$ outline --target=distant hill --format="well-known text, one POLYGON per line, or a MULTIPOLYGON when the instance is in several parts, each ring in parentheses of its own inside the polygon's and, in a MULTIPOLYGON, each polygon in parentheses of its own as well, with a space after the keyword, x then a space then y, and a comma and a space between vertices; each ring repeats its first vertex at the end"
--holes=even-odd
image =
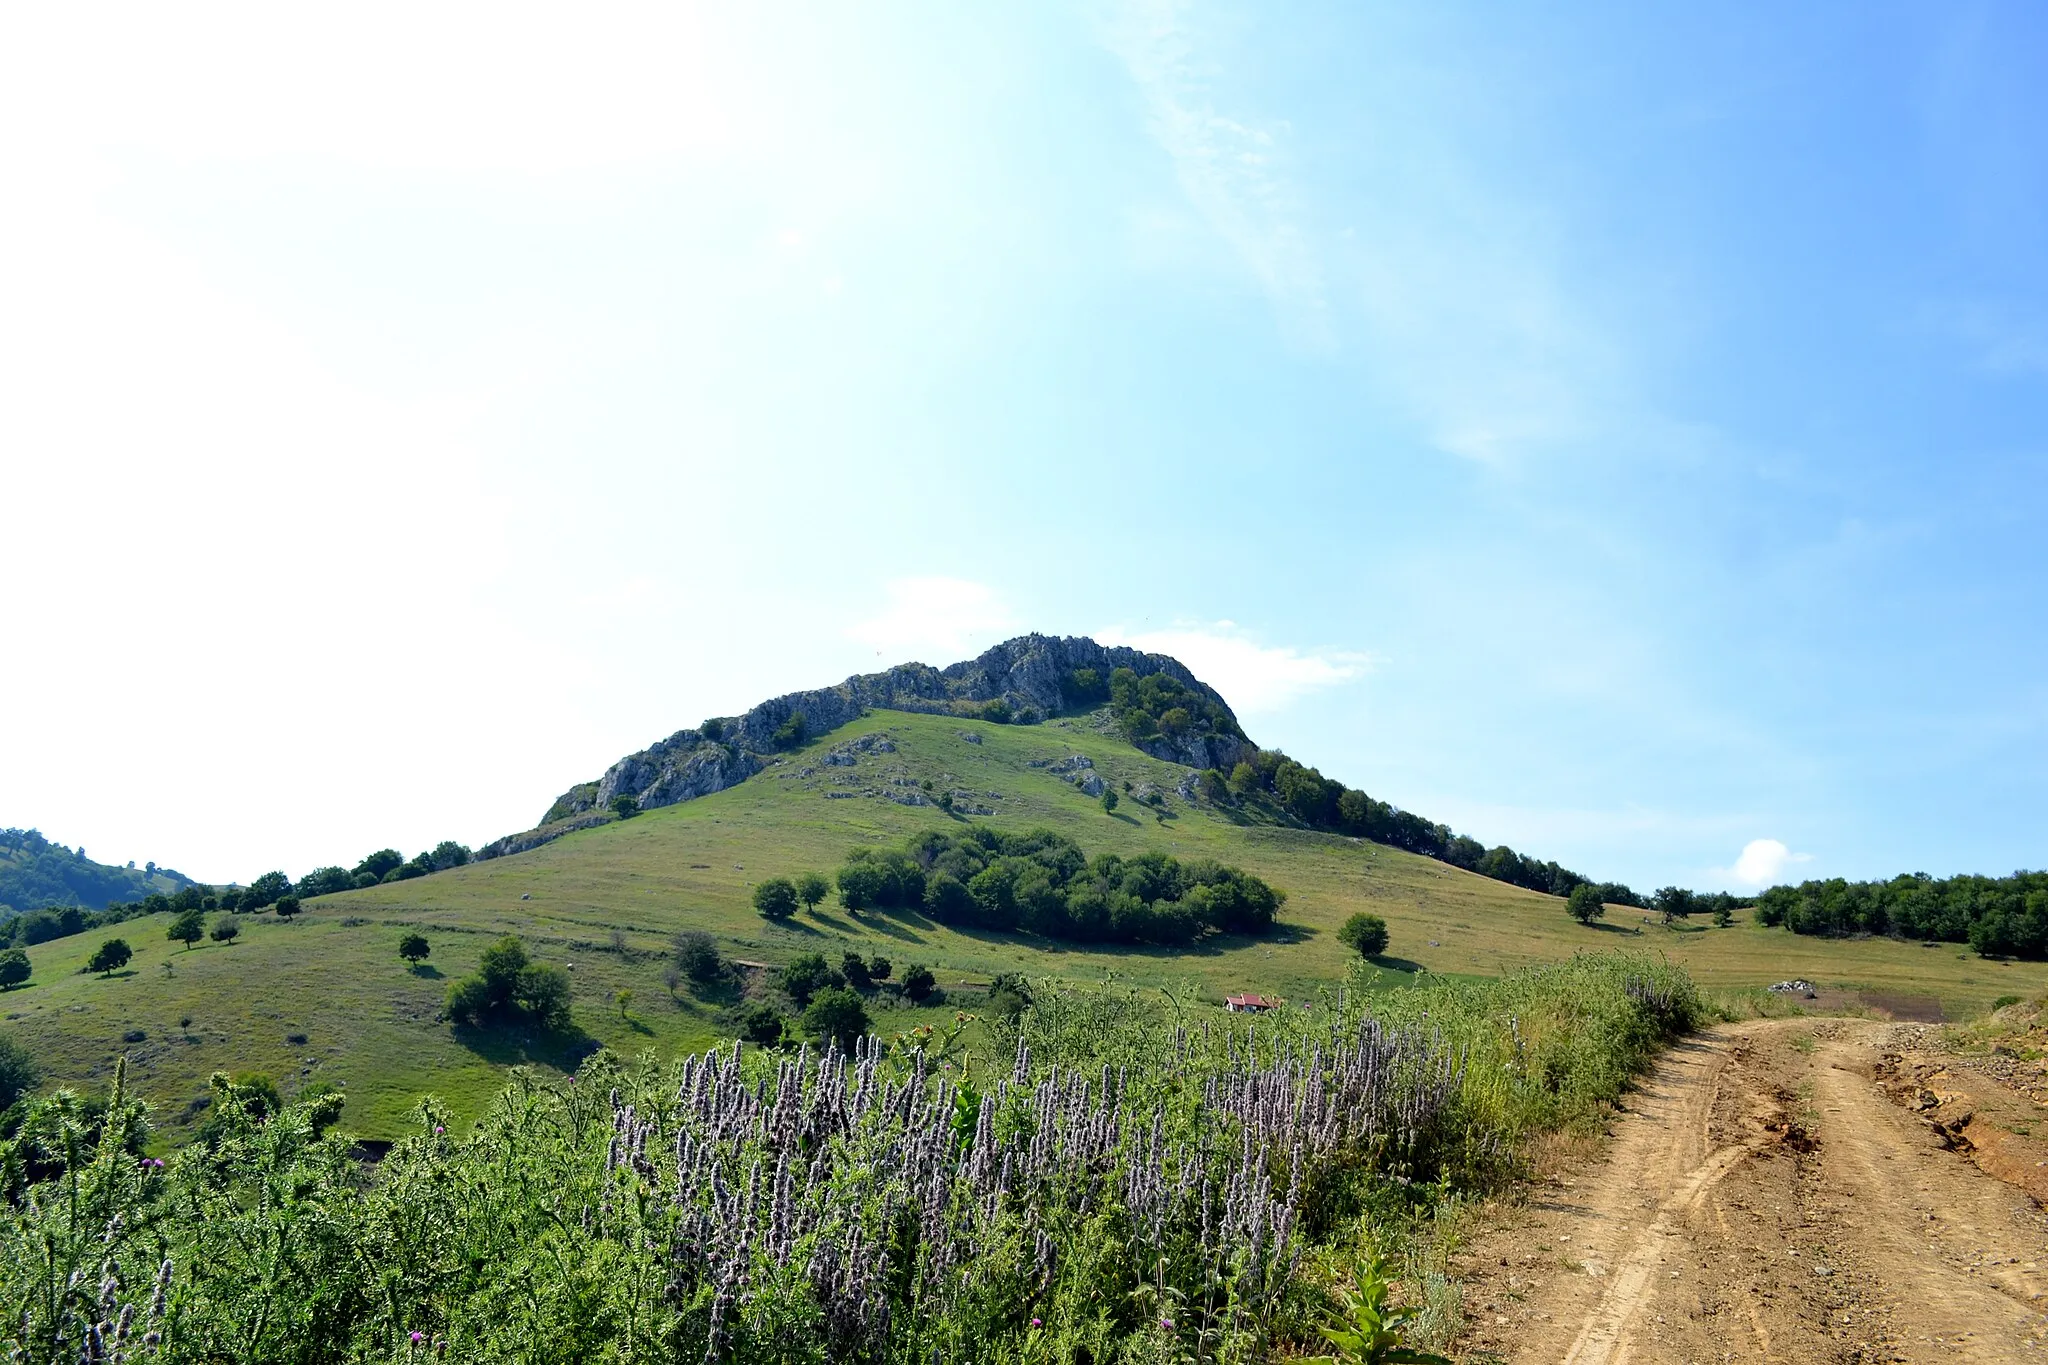
POLYGON ((144 868, 111 866, 90 860, 82 847, 74 850, 49 840, 35 829, 0 829, 0 917, 48 907, 76 907, 96 911, 116 902, 137 901, 153 893, 172 894, 193 882, 181 873, 149 863, 144 868))

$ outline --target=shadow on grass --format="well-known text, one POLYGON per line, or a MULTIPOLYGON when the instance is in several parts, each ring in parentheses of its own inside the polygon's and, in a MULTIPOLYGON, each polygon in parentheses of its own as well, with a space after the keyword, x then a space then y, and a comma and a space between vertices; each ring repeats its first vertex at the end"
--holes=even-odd
POLYGON ((1426 970, 1423 964, 1406 958, 1384 955, 1376 955, 1367 959, 1373 966, 1387 970, 1411 974, 1422 972, 1426 970))
POLYGON ((1641 925, 1632 925, 1612 924, 1601 922, 1595 922, 1584 926, 1589 929, 1605 933, 1631 935, 1640 935, 1643 930, 1641 925))
POLYGON ((628 1027, 634 1032, 640 1035, 650 1037, 654 1036, 654 1030, 637 1018, 628 1016, 625 1021, 628 1027))
POLYGON ((408 969, 411 975, 424 979, 442 979, 444 974, 435 965, 424 963, 414 963, 408 969))
MULTIPOLYGON (((744 983, 735 973, 728 971, 718 979, 707 983, 691 982, 688 994, 700 1003, 716 1008, 730 1007, 744 999, 744 983)), ((677 1002, 680 1008, 683 1003, 679 998, 677 1002)))
POLYGON ((599 1048, 600 1044, 576 1025, 562 1030, 542 1030, 526 1024, 488 1024, 484 1025, 456 1025, 452 1032, 456 1042, 486 1062, 503 1067, 538 1063, 569 1072, 599 1048))

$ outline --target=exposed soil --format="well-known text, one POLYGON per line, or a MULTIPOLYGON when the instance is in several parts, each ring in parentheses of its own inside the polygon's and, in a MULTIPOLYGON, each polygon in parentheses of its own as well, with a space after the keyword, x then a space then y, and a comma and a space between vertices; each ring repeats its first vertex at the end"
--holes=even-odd
POLYGON ((1618 1365, 1622 1362, 2003 1362, 2048 1359, 2048 1219, 2027 1190, 2048 1196, 2048 1148, 2029 1135, 2036 1114, 2048 1134, 2048 1107, 1935 1050, 1927 1030, 1879 1021, 1795 1019, 1728 1025, 1679 1045, 1631 1097, 1596 1156, 1566 1163, 1519 1204, 1505 1209, 1454 1258, 1471 1324, 1457 1354, 1462 1361, 1618 1365))

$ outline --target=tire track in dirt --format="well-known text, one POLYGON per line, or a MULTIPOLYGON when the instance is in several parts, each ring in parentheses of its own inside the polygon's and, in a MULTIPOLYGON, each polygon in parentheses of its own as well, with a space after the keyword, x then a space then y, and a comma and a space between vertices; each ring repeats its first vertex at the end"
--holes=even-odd
POLYGON ((1889 1102, 1872 1081, 1884 1025, 1861 1021, 1757 1021, 1717 1029, 1677 1046, 1631 1096, 1600 1154, 1549 1180, 1518 1206, 1496 1209, 1497 1221, 1456 1258, 1471 1316, 1461 1359, 1575 1365, 1724 1361, 2048 1361, 2048 1220, 2031 1200, 1945 1149, 1925 1124, 1889 1102))

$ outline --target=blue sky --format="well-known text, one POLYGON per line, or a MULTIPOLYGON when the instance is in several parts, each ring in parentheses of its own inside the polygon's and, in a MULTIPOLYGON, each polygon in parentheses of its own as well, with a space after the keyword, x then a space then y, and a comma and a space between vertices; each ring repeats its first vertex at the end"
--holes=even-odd
POLYGON ((93 19, 22 10, 0 28, 0 158, 14 207, 0 224, 0 570, 14 590, 19 656, 1 677, 0 822, 218 880, 511 831, 620 754, 706 715, 908 657, 942 664, 1025 628, 1169 647, 1227 692, 1256 739, 1468 833, 1643 886, 2010 869, 2048 862, 2048 18, 2028 5, 1715 7, 1101 5, 598 10, 363 8, 316 20, 258 7, 93 19))

